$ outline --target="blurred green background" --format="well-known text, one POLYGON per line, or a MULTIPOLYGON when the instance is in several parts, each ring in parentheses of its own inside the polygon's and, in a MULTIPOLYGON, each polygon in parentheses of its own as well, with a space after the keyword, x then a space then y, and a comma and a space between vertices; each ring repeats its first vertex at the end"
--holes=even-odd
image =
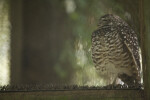
POLYGON ((40 83, 67 84, 76 84, 81 86, 85 85, 92 86, 101 86, 106 85, 106 79, 99 76, 94 67, 91 57, 91 36, 92 32, 96 29, 98 22, 99 18, 104 15, 110 13, 116 14, 125 20, 136 32, 139 37, 140 29, 140 17, 139 0, 76 0, 0 0, 0 85, 13 84, 27 84, 40 83))

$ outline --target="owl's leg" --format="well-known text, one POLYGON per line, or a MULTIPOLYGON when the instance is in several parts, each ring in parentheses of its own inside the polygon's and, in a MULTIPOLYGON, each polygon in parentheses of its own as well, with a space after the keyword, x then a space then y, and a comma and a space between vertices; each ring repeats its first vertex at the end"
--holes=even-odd
POLYGON ((111 84, 115 85, 116 85, 117 76, 113 81, 113 83, 111 84))
POLYGON ((111 75, 110 80, 110 84, 116 85, 117 84, 117 80, 118 78, 116 74, 112 73, 109 75, 111 75))

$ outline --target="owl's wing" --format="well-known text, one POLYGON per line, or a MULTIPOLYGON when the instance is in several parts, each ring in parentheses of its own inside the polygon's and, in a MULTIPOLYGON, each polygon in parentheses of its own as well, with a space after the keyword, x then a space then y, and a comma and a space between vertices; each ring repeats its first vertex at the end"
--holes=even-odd
POLYGON ((137 36, 136 34, 130 27, 126 26, 124 27, 123 27, 121 31, 121 35, 123 39, 126 46, 131 53, 135 64, 137 67, 139 71, 143 68, 141 68, 140 55, 140 49, 137 36))

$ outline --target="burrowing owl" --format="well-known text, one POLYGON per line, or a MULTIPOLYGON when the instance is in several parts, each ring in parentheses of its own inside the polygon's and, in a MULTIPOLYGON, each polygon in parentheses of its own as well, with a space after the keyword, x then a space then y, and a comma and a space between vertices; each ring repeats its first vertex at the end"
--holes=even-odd
POLYGON ((112 14, 108 14, 100 18, 98 25, 98 29, 92 33, 92 56, 95 67, 100 73, 102 75, 110 80, 110 84, 116 83, 116 79, 121 79, 125 84, 130 85, 135 83, 139 83, 141 78, 140 77, 141 64, 140 61, 140 48, 138 42, 137 36, 136 34, 130 26, 118 16, 112 14))

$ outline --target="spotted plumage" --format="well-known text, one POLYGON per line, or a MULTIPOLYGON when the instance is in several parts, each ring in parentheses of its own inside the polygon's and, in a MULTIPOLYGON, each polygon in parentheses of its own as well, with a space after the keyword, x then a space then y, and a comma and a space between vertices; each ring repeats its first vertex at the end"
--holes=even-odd
POLYGON ((126 84, 130 84, 139 83, 141 78, 140 77, 141 64, 140 61, 140 48, 138 42, 137 36, 136 34, 131 28, 128 24, 119 17, 115 15, 111 14, 108 14, 100 18, 98 26, 98 29, 92 33, 92 55, 93 61, 95 65, 95 68, 99 71, 101 76, 108 79, 109 80, 109 84, 116 83, 117 78, 118 79, 120 79, 126 84))

